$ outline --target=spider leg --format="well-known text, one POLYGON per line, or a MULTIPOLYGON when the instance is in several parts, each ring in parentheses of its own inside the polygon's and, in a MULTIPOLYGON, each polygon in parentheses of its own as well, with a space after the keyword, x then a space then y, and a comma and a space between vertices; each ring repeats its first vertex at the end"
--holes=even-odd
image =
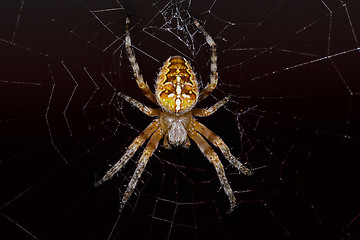
POLYGON ((212 38, 199 23, 199 22, 195 20, 193 21, 195 25, 202 33, 211 49, 211 65, 210 82, 201 92, 199 96, 199 101, 203 100, 204 99, 216 88, 218 80, 217 64, 216 45, 212 38))
POLYGON ((233 190, 232 190, 227 178, 225 174, 225 171, 223 166, 218 156, 215 152, 202 136, 197 132, 194 130, 189 130, 189 135, 195 142, 198 146, 199 148, 206 157, 214 166, 221 184, 230 202, 230 207, 228 211, 228 213, 232 212, 236 205, 236 199, 233 190))
POLYGON ((120 92, 119 91, 118 96, 119 96, 125 100, 133 106, 137 108, 142 112, 149 116, 153 117, 155 116, 159 116, 161 111, 159 110, 161 109, 156 109, 150 108, 146 106, 138 101, 120 92))
POLYGON ((160 128, 152 135, 137 164, 137 167, 130 181, 121 201, 119 210, 121 213, 126 203, 132 195, 133 191, 136 186, 139 179, 141 175, 144 170, 149 159, 158 146, 159 142, 165 133, 165 131, 161 128, 160 128))
POLYGON ((131 64, 133 70, 134 76, 139 87, 146 97, 152 101, 153 103, 157 104, 157 102, 154 94, 146 82, 144 82, 142 74, 140 73, 140 69, 132 49, 130 34, 129 28, 130 22, 130 20, 127 16, 126 21, 126 28, 125 45, 129 60, 131 64))
POLYGON ((241 162, 237 160, 235 156, 232 155, 229 148, 221 138, 214 133, 204 125, 199 122, 195 120, 193 120, 194 127, 196 131, 197 131, 201 134, 213 144, 220 149, 223 154, 228 161, 236 168, 241 172, 246 175, 252 175, 253 173, 250 169, 244 166, 241 162))
POLYGON ((211 115, 215 112, 221 107, 229 101, 230 97, 231 96, 228 96, 213 105, 210 107, 206 109, 195 108, 191 110, 193 115, 199 117, 206 117, 211 115))
POLYGON ((127 149, 125 153, 117 163, 110 168, 107 172, 102 178, 102 179, 95 183, 95 187, 100 185, 104 182, 112 178, 117 172, 121 170, 121 169, 127 162, 135 153, 140 146, 158 129, 159 125, 159 121, 160 120, 156 119, 138 136, 134 139, 132 143, 127 149))

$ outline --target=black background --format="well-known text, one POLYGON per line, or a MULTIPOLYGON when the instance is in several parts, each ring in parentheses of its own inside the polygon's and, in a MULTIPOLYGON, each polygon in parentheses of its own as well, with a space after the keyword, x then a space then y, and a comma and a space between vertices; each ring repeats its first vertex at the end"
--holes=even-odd
MULTIPOLYGON (((0 105, 1 156, 0 169, 0 239, 7 239, 175 239, 360 239, 359 176, 358 172, 360 128, 359 73, 360 1, 280 1, 165 1, 47 1, 26 0, 22 1, 0 1, 0 105), (119 199, 135 166, 135 162, 129 162, 120 175, 97 189, 92 185, 121 155, 134 138, 150 123, 151 119, 116 98, 115 91, 119 90, 154 108, 138 89, 123 47, 124 19, 129 12, 132 20, 131 35, 138 61, 145 79, 152 86, 158 70, 169 55, 182 55, 189 58, 203 86, 209 79, 209 51, 201 34, 195 34, 193 38, 176 28, 164 32, 164 17, 173 15, 179 10, 181 26, 188 26, 191 34, 196 30, 187 21, 188 14, 200 20, 218 45, 219 85, 210 98, 198 104, 206 108, 228 94, 232 93, 232 102, 209 118, 199 120, 228 142, 233 153, 256 170, 253 177, 240 176, 224 161, 228 176, 239 203, 234 213, 227 215, 228 201, 220 187, 214 170, 194 144, 188 150, 180 149, 165 150, 162 145, 151 159, 134 195, 122 214, 118 214, 119 199), (183 41, 191 39, 195 41, 184 46, 183 41)), ((168 18, 174 20, 169 25, 176 26, 175 18, 168 18)))

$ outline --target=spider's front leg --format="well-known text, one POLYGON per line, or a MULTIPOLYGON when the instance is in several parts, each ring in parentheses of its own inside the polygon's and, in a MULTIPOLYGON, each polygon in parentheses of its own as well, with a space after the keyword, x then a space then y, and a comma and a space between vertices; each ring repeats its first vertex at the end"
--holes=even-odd
POLYGON ((152 101, 153 103, 157 104, 157 102, 154 94, 146 82, 144 82, 142 74, 140 73, 140 69, 138 64, 134 53, 132 49, 130 34, 129 28, 130 22, 130 20, 128 16, 126 19, 126 26, 125 43, 125 47, 128 54, 128 57, 132 67, 135 79, 139 87, 146 97, 152 101))
POLYGON ((194 23, 197 28, 201 31, 205 38, 207 43, 210 47, 211 51, 211 64, 210 71, 211 69, 210 78, 210 82, 201 92, 199 97, 199 101, 200 101, 204 99, 216 88, 218 80, 217 64, 216 45, 212 38, 199 23, 198 21, 194 20, 193 21, 194 23))

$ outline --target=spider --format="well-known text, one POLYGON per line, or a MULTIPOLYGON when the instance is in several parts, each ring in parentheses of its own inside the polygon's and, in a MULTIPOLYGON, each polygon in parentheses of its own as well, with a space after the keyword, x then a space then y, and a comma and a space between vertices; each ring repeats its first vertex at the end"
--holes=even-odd
POLYGON ((158 117, 150 123, 142 133, 135 138, 124 154, 116 164, 111 167, 107 172, 96 184, 97 186, 110 179, 120 170, 135 153, 139 147, 143 145, 146 140, 150 138, 138 162, 135 170, 120 203, 119 209, 121 213, 125 205, 131 196, 141 175, 144 170, 149 159, 157 148, 160 140, 163 138, 163 146, 168 149, 172 145, 188 148, 190 145, 189 137, 194 141, 205 156, 214 166, 221 184, 227 196, 230 203, 230 207, 228 212, 232 212, 236 205, 236 198, 225 174, 224 168, 218 156, 206 140, 205 138, 214 145, 219 148, 222 153, 229 162, 233 166, 245 175, 251 175, 252 171, 246 167, 233 156, 229 148, 222 139, 193 117, 208 117, 229 101, 229 96, 225 98, 206 109, 194 108, 197 103, 205 98, 216 88, 218 80, 216 46, 212 38, 196 20, 192 20, 194 24, 203 35, 211 50, 211 69, 210 82, 200 92, 195 72, 186 59, 180 56, 172 56, 168 58, 161 68, 156 80, 155 89, 155 95, 150 89, 147 83, 144 81, 132 48, 129 28, 130 20, 127 16, 126 23, 125 46, 135 79, 139 87, 146 97, 154 103, 160 106, 160 109, 149 108, 138 101, 120 92, 117 95, 150 117, 158 117))

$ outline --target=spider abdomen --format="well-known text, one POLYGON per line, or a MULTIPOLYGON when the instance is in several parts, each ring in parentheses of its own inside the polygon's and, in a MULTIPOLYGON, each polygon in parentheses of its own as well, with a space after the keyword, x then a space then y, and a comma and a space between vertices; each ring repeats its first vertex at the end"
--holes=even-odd
POLYGON ((165 62, 158 76, 156 84, 156 97, 159 104, 162 108, 169 112, 179 113, 183 113, 189 111, 197 102, 199 94, 198 85, 195 72, 194 72, 189 63, 185 58, 178 56, 172 56, 165 62))

